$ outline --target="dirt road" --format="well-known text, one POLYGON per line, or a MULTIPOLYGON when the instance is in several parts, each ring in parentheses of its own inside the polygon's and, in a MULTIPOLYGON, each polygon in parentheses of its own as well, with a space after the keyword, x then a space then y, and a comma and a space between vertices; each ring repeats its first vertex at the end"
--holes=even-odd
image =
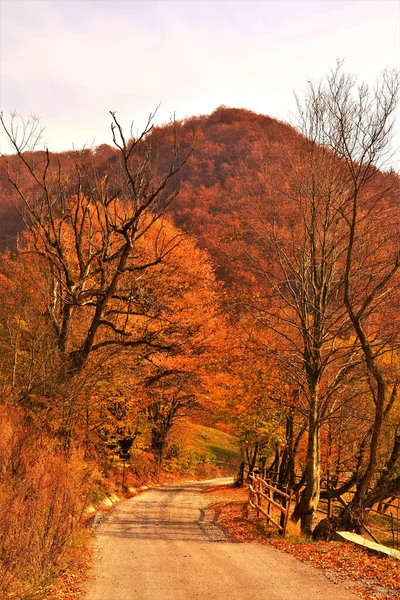
POLYGON ((165 486, 147 491, 115 508, 96 528, 95 578, 84 600, 310 600, 320 598, 324 600, 355 600, 356 596, 329 581, 316 570, 288 555, 265 545, 231 543, 220 529, 212 523, 207 508, 208 496, 202 492, 208 487, 227 482, 222 480, 165 486))

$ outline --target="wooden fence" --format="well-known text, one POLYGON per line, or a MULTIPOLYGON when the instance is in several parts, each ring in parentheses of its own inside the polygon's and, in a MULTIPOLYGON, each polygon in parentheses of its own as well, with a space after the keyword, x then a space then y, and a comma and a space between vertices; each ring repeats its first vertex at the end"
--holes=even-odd
MULTIPOLYGON (((265 469, 265 465, 260 465, 253 469, 244 460, 241 464, 236 484, 241 485, 245 481, 249 482, 249 504, 259 513, 263 514, 268 521, 278 527, 280 533, 285 535, 290 505, 292 498, 298 499, 300 495, 300 489, 295 493, 287 488, 282 488, 277 482, 280 473, 265 469), (274 518, 272 514, 272 507, 280 513, 279 524, 274 518)), ((400 497, 394 496, 390 500, 380 503, 377 509, 373 508, 368 511, 371 515, 375 514, 388 520, 387 529, 391 529, 392 547, 399 549, 400 527, 400 497)), ((351 489, 342 497, 321 502, 317 511, 324 513, 329 517, 337 514, 341 507, 346 506, 347 502, 355 492, 351 489)), ((328 471, 325 481, 326 487, 322 484, 321 489, 332 489, 343 482, 336 480, 330 480, 328 471)), ((371 530, 372 525, 368 528, 365 524, 363 527, 376 542, 380 543, 376 536, 371 530)), ((374 532, 379 535, 379 531, 374 532)))
POLYGON ((281 535, 285 536, 289 514, 292 496, 291 492, 283 491, 272 485, 270 481, 264 479, 259 475, 250 473, 249 477, 250 481, 249 488, 249 504, 256 510, 257 514, 263 514, 267 521, 277 527, 281 535), (273 518, 273 508, 280 513, 279 522, 273 518))

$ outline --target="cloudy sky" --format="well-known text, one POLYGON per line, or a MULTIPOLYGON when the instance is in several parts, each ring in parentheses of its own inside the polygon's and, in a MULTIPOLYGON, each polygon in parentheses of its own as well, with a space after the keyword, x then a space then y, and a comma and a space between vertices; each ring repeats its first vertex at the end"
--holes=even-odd
MULTIPOLYGON (((32 113, 40 116, 45 127, 45 141, 53 151, 110 142, 109 110, 117 111, 121 120, 128 125, 133 118, 138 129, 143 125, 149 112, 161 103, 156 122, 166 122, 174 112, 178 119, 193 115, 210 113, 219 105, 248 108, 283 120, 295 121, 294 90, 301 96, 308 79, 318 80, 340 59, 345 59, 346 70, 372 83, 385 67, 400 67, 400 2, 395 0, 99 0, 0 0, 0 28, 1 58, 0 105, 5 114, 15 109, 25 117, 32 113)), ((2 152, 8 149, 3 138, 2 152)))

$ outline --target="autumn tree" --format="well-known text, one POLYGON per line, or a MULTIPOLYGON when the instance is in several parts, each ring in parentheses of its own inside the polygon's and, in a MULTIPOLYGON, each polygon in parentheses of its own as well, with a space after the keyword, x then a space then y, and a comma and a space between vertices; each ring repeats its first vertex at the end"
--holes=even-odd
POLYGON ((188 415, 195 408, 206 407, 212 410, 214 397, 213 388, 215 382, 212 371, 212 364, 225 350, 226 321, 220 311, 218 290, 213 270, 207 254, 196 247, 194 241, 186 237, 175 250, 173 258, 162 267, 164 274, 158 280, 170 289, 170 300, 168 308, 168 317, 170 325, 166 340, 174 350, 170 353, 154 353, 143 365, 143 381, 142 388, 145 399, 144 403, 151 430, 151 446, 160 465, 167 449, 170 431, 178 419, 188 415), (171 323, 175 323, 175 327, 171 328, 171 323))
POLYGON ((161 234, 154 241, 152 251, 144 256, 138 251, 138 243, 155 226, 179 190, 170 190, 167 185, 186 162, 191 152, 179 159, 178 138, 174 137, 168 169, 159 172, 157 149, 151 146, 152 114, 142 133, 136 137, 126 138, 115 113, 111 113, 113 142, 118 150, 118 162, 110 164, 110 173, 98 173, 94 164, 88 161, 87 152, 73 152, 73 169, 64 173, 62 158, 47 151, 38 153, 28 151, 36 148, 38 141, 38 122, 33 118, 19 127, 14 116, 9 126, 1 116, 1 124, 18 158, 18 163, 3 157, 7 165, 8 179, 19 199, 19 208, 24 218, 28 232, 20 242, 20 252, 33 254, 40 260, 48 289, 46 312, 56 338, 63 371, 62 379, 69 378, 83 368, 90 354, 106 347, 160 347, 156 332, 144 326, 134 339, 126 327, 130 313, 144 316, 150 311, 151 297, 144 297, 140 282, 144 273, 161 263, 178 241, 167 239, 161 234), (80 325, 79 339, 75 335, 74 321, 80 325))
POLYGON ((52 374, 58 367, 58 362, 56 358, 56 351, 51 327, 44 316, 39 277, 40 273, 36 267, 31 269, 33 261, 29 258, 23 262, 7 253, 0 256, 0 393, 3 398, 7 397, 14 402, 24 403, 43 381, 47 381, 47 391, 51 394, 51 386, 52 374))

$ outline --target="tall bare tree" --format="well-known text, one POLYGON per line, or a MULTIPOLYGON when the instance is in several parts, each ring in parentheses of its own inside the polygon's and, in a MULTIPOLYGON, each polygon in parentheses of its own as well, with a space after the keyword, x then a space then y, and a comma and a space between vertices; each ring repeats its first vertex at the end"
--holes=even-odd
POLYGON ((320 439, 323 423, 339 408, 338 391, 350 386, 353 371, 360 362, 359 350, 348 335, 350 324, 346 311, 340 299, 340 265, 345 252, 345 234, 338 215, 343 189, 337 158, 325 152, 312 141, 299 137, 298 154, 288 162, 285 186, 280 187, 265 177, 263 194, 256 196, 250 194, 245 240, 242 244, 261 291, 246 302, 251 324, 255 320, 256 326, 252 328, 253 344, 256 350, 274 356, 297 392, 297 409, 306 418, 308 437, 306 463, 304 475, 305 486, 294 515, 301 520, 302 531, 310 532, 314 521, 320 494, 320 439), (263 329, 269 330, 268 336, 262 333, 263 329))
POLYGON ((380 476, 379 452, 382 439, 384 422, 396 401, 397 387, 396 375, 382 363, 381 354, 392 351, 399 343, 399 324, 395 314, 390 315, 392 303, 399 288, 400 253, 399 248, 399 204, 400 192, 399 179, 392 173, 382 173, 377 170, 385 168, 391 151, 391 141, 399 93, 399 73, 385 71, 373 90, 365 84, 358 84, 355 78, 344 73, 339 63, 337 68, 317 86, 310 83, 304 101, 299 103, 303 132, 317 143, 340 157, 343 186, 341 207, 336 210, 345 234, 346 248, 340 275, 340 295, 363 357, 364 366, 374 407, 373 422, 367 433, 360 455, 359 468, 355 474, 356 492, 348 511, 358 511, 361 520, 368 495, 370 502, 376 494, 367 492, 371 486, 382 485, 393 477, 399 458, 398 435, 395 435, 393 448, 384 471, 380 476))
POLYGON ((398 231, 398 207, 393 199, 393 188, 399 181, 393 173, 382 174, 379 170, 387 159, 398 92, 398 76, 393 73, 385 73, 373 92, 343 73, 339 64, 317 87, 311 84, 303 102, 298 101, 301 120, 301 131, 293 152, 287 158, 283 179, 279 182, 270 173, 266 165, 261 166, 259 181, 244 180, 247 211, 238 238, 256 279, 259 291, 248 299, 249 328, 256 350, 275 355, 300 392, 297 406, 307 419, 308 442, 304 477, 305 485, 294 513, 304 532, 311 533, 320 496, 321 430, 324 424, 358 390, 352 383, 354 378, 366 378, 376 407, 374 425, 368 434, 371 444, 364 444, 356 475, 358 486, 354 502, 359 502, 377 472, 377 455, 383 420, 394 402, 395 389, 384 383, 380 357, 393 346, 398 330, 382 316, 382 310, 398 282, 399 257, 395 242, 398 231), (265 328, 276 337, 259 334, 265 328), (370 449, 366 468, 366 448, 370 449))
POLYGON ((30 151, 37 149, 40 133, 38 121, 34 118, 22 123, 14 115, 8 125, 2 115, 1 124, 17 157, 5 157, 9 181, 14 191, 27 231, 20 241, 20 251, 35 254, 47 284, 46 313, 52 325, 66 379, 82 369, 90 354, 103 348, 119 346, 163 349, 156 327, 150 327, 157 311, 151 298, 142 290, 141 281, 144 274, 163 261, 179 241, 179 236, 171 240, 164 235, 160 219, 180 189, 170 190, 169 182, 188 160, 192 150, 181 156, 176 134, 173 143, 169 168, 160 172, 157 149, 152 146, 151 137, 153 113, 141 134, 135 137, 132 131, 128 140, 115 113, 111 113, 113 142, 119 152, 117 162, 111 161, 106 172, 99 176, 91 151, 87 150, 60 155, 30 151), (155 230, 151 251, 144 252, 139 242, 155 230), (136 315, 143 324, 133 332, 129 326, 130 315, 136 315))

